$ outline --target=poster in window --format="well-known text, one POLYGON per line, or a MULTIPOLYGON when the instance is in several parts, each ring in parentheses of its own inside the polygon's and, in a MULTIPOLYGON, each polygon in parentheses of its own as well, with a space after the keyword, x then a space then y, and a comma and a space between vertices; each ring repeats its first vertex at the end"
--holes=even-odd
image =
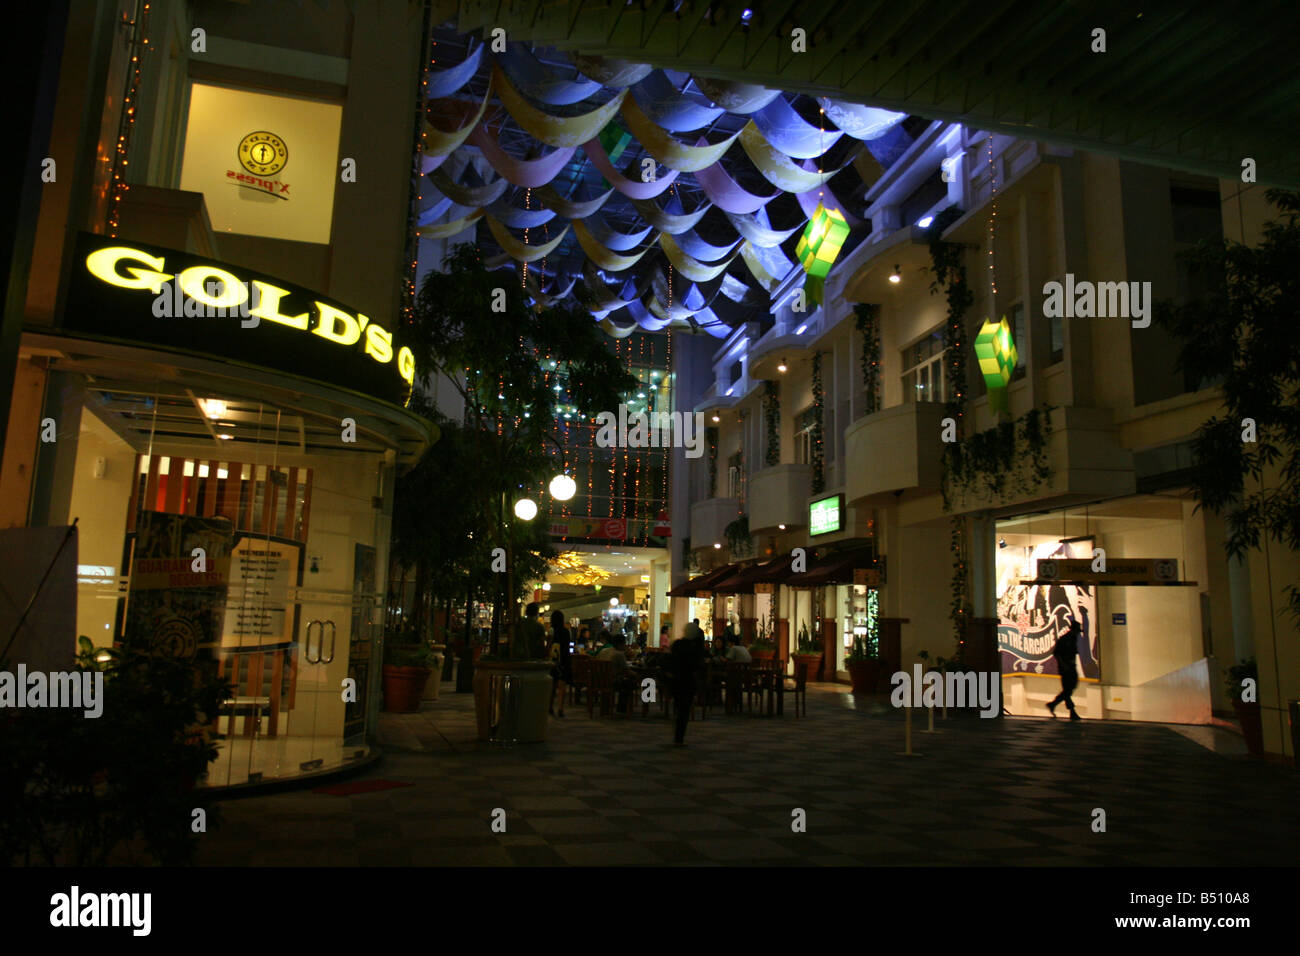
POLYGON ((1058 636, 1066 633, 1071 619, 1079 622, 1081 629, 1077 652, 1078 672, 1082 680, 1100 680, 1100 668, 1095 589, 1091 586, 1061 584, 1021 585, 1018 580, 1032 578, 1040 558, 1093 558, 1093 540, 1087 539, 1066 543, 1050 540, 1032 547, 1000 549, 997 554, 998 588, 998 641, 1003 674, 1058 674, 1059 670, 1051 651, 1058 636))
POLYGON ((155 654, 191 660, 201 657, 213 658, 220 644, 226 603, 233 529, 230 519, 141 511, 131 548, 130 577, 123 639, 128 645, 145 646, 155 654))

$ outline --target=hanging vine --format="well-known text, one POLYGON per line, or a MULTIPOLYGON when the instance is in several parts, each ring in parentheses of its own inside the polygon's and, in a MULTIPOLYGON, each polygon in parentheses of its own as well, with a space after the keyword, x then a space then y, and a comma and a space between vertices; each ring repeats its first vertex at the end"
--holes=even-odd
POLYGON ((815 352, 812 361, 812 379, 813 417, 811 435, 811 490, 814 495, 825 491, 825 474, 823 440, 823 425, 824 395, 821 376, 821 352, 815 352))
MULTIPOLYGON (((967 338, 965 315, 975 300, 967 284, 963 245, 942 240, 942 231, 963 215, 959 207, 953 206, 940 213, 928 229, 933 278, 930 288, 932 294, 943 292, 947 302, 947 321, 944 332, 945 361, 944 368, 946 394, 945 413, 954 423, 956 441, 945 446, 941 486, 944 490, 945 509, 950 510, 947 492, 947 469, 952 448, 959 448, 964 434, 964 416, 966 397, 966 360, 967 338)), ((950 619, 953 625, 958 659, 963 656, 964 640, 970 615, 968 596, 969 580, 964 516, 952 515, 950 519, 950 546, 953 558, 953 570, 951 582, 950 619)))
POLYGON ((861 303, 855 306, 855 321, 857 330, 862 336, 861 366, 866 405, 865 413, 869 415, 880 409, 880 342, 879 321, 880 305, 871 303, 861 303))
POLYGON ((962 440, 944 445, 941 474, 941 488, 945 509, 951 511, 955 500, 963 500, 972 493, 994 500, 999 499, 1010 489, 1025 495, 1039 487, 1051 476, 1046 444, 1051 434, 1050 405, 1031 409, 1018 419, 1002 422, 990 429, 973 434, 962 440))
POLYGON ((766 435, 765 465, 770 467, 780 465, 780 408, 779 383, 768 379, 764 384, 764 408, 766 435))
POLYGON ((710 427, 705 429, 709 448, 709 456, 708 461, 709 477, 708 498, 716 497, 717 469, 717 456, 718 428, 710 427))

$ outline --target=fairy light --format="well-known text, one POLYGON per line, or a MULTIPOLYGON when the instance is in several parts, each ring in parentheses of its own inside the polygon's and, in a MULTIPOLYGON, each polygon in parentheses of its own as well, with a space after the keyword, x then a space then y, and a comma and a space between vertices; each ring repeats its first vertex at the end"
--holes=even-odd
MULTIPOLYGON (((987 156, 991 188, 991 206, 988 224, 989 247, 988 252, 989 262, 988 266, 991 292, 992 296, 997 296, 997 287, 995 265, 996 258, 995 254, 997 206, 997 185, 996 166, 993 155, 993 135, 990 131, 987 138, 987 156)), ((993 307, 990 312, 996 311, 993 307)))
MULTIPOLYGON (((130 141, 136 118, 136 101, 141 79, 142 55, 150 50, 148 35, 148 19, 151 3, 145 1, 138 23, 138 42, 132 40, 131 67, 131 76, 127 92, 123 102, 123 111, 119 121, 119 132, 111 172, 110 190, 111 198, 107 211, 106 231, 110 237, 116 238, 120 220, 120 202, 122 197, 130 188, 126 181, 126 168, 129 164, 128 156, 130 141)), ((138 21, 132 20, 126 24, 134 30, 138 21)))
MULTIPOLYGON (((825 110, 824 106, 819 106, 819 146, 820 152, 818 158, 818 174, 820 179, 823 172, 822 161, 825 153, 824 136, 825 132, 824 125, 825 110)), ((819 199, 824 198, 824 182, 819 182, 819 199)))
POLYGON ((426 6, 423 23, 423 35, 431 42, 428 64, 421 72, 421 87, 416 108, 415 131, 420 147, 416 157, 416 176, 413 176, 409 193, 407 234, 406 239, 407 258, 403 286, 403 324, 409 327, 414 320, 414 305, 418 272, 418 210, 422 177, 418 175, 420 160, 427 138, 428 85, 430 75, 436 63, 436 57, 432 48, 438 44, 433 40, 429 20, 429 11, 426 6))
MULTIPOLYGON (((521 288, 526 288, 528 272, 528 262, 524 261, 522 265, 522 269, 521 288)), ((525 207, 527 212, 531 207, 531 187, 526 190, 525 207)), ((529 237, 530 229, 526 226, 524 230, 524 242, 527 246, 529 237)))

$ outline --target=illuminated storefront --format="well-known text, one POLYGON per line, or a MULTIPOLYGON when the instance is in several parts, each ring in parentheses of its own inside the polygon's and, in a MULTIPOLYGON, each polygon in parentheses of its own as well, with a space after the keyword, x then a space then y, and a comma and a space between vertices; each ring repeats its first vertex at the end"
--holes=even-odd
POLYGON ((274 276, 145 244, 84 234, 78 241, 61 329, 24 334, 21 359, 41 363, 47 377, 42 419, 57 420, 58 440, 42 444, 36 458, 33 523, 62 526, 76 519, 79 531, 77 627, 97 645, 135 645, 190 659, 213 659, 235 690, 212 727, 220 752, 207 777, 210 786, 230 786, 329 770, 368 757, 377 709, 393 488, 396 469, 415 460, 437 438, 434 426, 403 408, 415 371, 413 358, 388 323, 274 276))

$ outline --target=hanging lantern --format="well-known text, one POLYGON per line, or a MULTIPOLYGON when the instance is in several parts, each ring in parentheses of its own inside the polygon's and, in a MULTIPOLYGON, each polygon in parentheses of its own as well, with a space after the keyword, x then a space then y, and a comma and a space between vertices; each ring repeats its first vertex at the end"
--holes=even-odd
POLYGON ((825 278, 838 255, 849 232, 849 226, 838 209, 828 209, 820 202, 810 219, 796 248, 796 256, 810 276, 825 278))
POLYGON ((974 343, 976 355, 988 389, 990 408, 994 412, 1007 411, 1006 389, 1012 377, 1018 361, 1018 355, 1007 318, 1003 316, 999 323, 985 321, 974 343))

